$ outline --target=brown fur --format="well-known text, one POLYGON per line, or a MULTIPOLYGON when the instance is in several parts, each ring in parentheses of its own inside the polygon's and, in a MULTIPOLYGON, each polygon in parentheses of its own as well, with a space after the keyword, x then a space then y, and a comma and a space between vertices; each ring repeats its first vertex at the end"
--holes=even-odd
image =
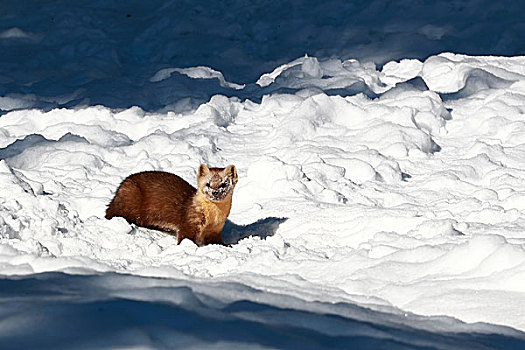
POLYGON ((196 189, 180 177, 170 173, 158 171, 150 171, 134 174, 126 178, 119 186, 113 199, 106 210, 106 219, 110 219, 115 216, 122 216, 130 223, 149 228, 158 229, 177 236, 178 243, 185 238, 190 239, 200 246, 213 243, 222 244, 221 232, 231 208, 233 190, 237 182, 237 174, 235 166, 231 165, 225 168, 209 168, 203 164, 199 167, 197 176, 198 188, 196 189))

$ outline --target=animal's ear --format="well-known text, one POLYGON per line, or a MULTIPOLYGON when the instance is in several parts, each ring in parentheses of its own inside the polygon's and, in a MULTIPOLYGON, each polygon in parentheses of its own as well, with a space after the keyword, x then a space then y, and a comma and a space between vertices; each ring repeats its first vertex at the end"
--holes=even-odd
POLYGON ((201 164, 199 167, 197 174, 197 177, 200 178, 205 176, 209 174, 210 170, 209 169, 205 164, 201 164))
POLYGON ((238 177, 237 173, 236 168, 234 165, 230 165, 226 167, 224 172, 226 176, 230 177, 232 179, 232 183, 235 185, 237 183, 238 177))

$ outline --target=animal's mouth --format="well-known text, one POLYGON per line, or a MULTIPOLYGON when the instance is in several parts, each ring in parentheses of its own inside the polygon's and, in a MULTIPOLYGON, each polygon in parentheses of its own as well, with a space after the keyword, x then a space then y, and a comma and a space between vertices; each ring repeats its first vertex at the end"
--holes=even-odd
POLYGON ((219 202, 223 200, 224 199, 223 197, 215 196, 208 196, 208 200, 209 199, 214 202, 219 202))

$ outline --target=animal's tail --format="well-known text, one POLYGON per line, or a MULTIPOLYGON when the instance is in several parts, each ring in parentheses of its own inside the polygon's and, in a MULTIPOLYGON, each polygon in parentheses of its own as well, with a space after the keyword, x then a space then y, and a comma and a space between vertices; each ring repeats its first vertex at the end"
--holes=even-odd
POLYGON ((114 200, 112 200, 108 206, 106 210, 105 218, 109 220, 110 219, 115 216, 114 211, 114 206, 113 204, 114 200))
POLYGON ((139 209, 142 196, 140 188, 133 180, 128 178, 123 181, 118 188, 114 197, 107 207, 105 218, 109 220, 113 217, 117 216, 121 216, 130 221, 139 216, 139 209))

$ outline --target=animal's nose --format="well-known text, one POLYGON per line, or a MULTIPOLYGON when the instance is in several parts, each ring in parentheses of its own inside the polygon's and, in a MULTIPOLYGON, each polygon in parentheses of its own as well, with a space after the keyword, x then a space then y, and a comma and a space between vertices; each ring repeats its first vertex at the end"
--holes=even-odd
POLYGON ((218 195, 218 191, 212 191, 212 193, 215 197, 216 196, 218 195))

